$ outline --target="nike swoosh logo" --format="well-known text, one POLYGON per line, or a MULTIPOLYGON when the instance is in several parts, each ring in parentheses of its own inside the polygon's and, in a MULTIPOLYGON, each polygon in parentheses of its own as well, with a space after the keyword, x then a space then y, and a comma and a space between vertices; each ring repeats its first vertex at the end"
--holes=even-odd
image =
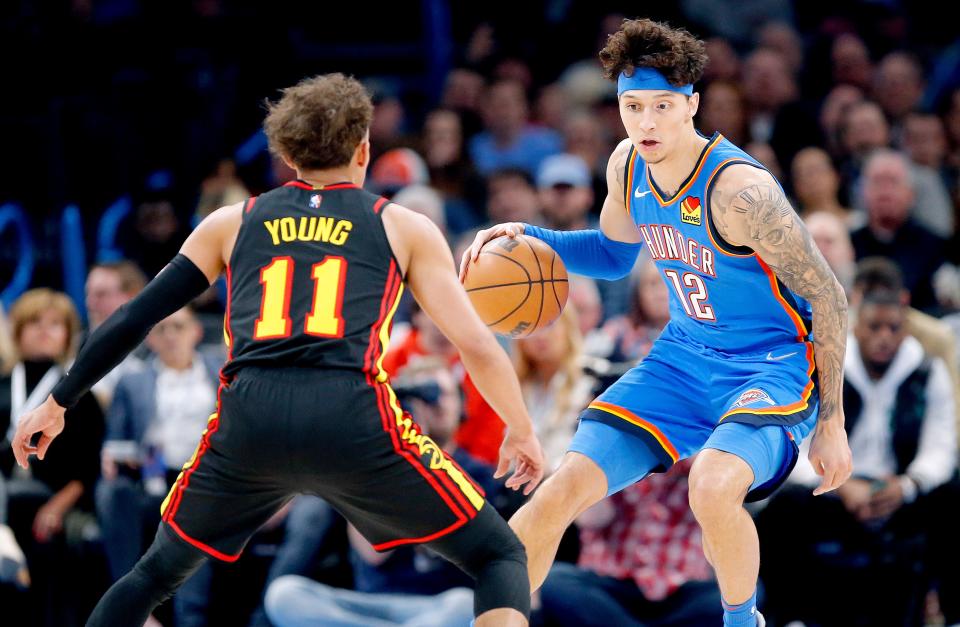
POLYGON ((782 360, 797 354, 797 352, 795 351, 784 355, 773 357, 772 352, 768 352, 767 357, 766 355, 766 360, 771 361, 782 360))
POLYGON ((641 198, 651 193, 651 191, 650 190, 642 192, 641 192, 639 186, 635 191, 635 198, 641 198))

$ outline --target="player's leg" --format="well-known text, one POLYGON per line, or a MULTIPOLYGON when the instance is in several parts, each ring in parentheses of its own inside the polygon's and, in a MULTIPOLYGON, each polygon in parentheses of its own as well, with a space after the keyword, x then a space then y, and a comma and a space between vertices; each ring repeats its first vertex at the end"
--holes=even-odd
POLYGON ((162 524, 153 543, 131 571, 117 581, 100 600, 86 623, 88 627, 128 625, 141 627, 154 609, 174 594, 181 584, 202 566, 208 556, 179 538, 162 524))
POLYGON ((564 531, 585 510, 603 498, 640 480, 651 472, 666 470, 676 461, 699 449, 710 433, 711 425, 701 419, 709 412, 695 400, 701 396, 696 388, 701 378, 697 373, 697 359, 688 349, 670 341, 661 341, 641 364, 627 373, 609 388, 582 413, 577 432, 559 469, 539 487, 530 500, 511 519, 510 523, 527 549, 532 590, 541 586, 551 566, 564 531))
POLYGON ((773 490, 789 473, 798 455, 795 440, 800 440, 815 420, 815 415, 809 422, 791 429, 778 425, 757 426, 733 422, 721 424, 710 437, 692 467, 690 477, 690 505, 702 529, 705 554, 715 570, 724 603, 725 625, 752 625, 756 623, 756 590, 760 560, 759 540, 753 519, 743 506, 748 497, 773 490))

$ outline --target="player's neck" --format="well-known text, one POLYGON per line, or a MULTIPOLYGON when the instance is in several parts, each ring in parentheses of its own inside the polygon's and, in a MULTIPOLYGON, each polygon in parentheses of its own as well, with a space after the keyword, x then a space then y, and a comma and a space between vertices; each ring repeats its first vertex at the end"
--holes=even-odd
POLYGON ((297 178, 315 187, 322 187, 335 184, 347 182, 359 185, 356 174, 350 166, 344 166, 344 167, 321 170, 297 170, 297 178))
POLYGON ((695 132, 691 126, 691 131, 677 147, 673 154, 659 162, 647 164, 651 173, 657 184, 665 193, 672 194, 684 182, 694 169, 703 149, 710 140, 695 132))

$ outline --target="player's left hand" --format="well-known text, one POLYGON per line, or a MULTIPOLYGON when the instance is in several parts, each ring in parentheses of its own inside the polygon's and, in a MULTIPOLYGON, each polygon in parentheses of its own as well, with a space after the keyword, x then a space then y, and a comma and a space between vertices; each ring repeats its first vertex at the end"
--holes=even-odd
POLYGON ((843 415, 841 414, 818 422, 811 444, 808 457, 816 473, 823 478, 821 484, 812 493, 817 496, 831 491, 844 484, 851 475, 853 467, 852 456, 847 439, 847 435, 843 425, 843 415))
POLYGON ((28 468, 28 459, 30 454, 37 454, 39 459, 43 459, 51 443, 63 430, 65 408, 56 403, 51 394, 39 407, 22 416, 12 442, 12 447, 17 463, 24 468, 28 468), (37 433, 42 433, 36 446, 31 445, 33 437, 37 433))
POLYGON ((516 467, 513 474, 505 483, 507 487, 516 490, 525 485, 523 495, 528 495, 535 489, 542 479, 544 474, 544 467, 543 456, 540 444, 535 434, 531 430, 528 434, 516 435, 509 431, 500 449, 499 463, 493 478, 500 478, 508 472, 512 462, 516 461, 516 467))

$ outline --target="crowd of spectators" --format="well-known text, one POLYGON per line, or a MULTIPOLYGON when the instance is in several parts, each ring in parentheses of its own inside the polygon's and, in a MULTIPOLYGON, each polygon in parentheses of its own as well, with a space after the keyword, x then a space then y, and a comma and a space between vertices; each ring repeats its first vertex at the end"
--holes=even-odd
MULTIPOLYGON (((852 304, 844 403, 855 476, 835 494, 812 498, 813 471, 803 456, 786 487, 754 508, 764 557, 761 577, 767 625, 960 625, 960 548, 950 513, 960 494, 957 465, 960 304, 960 40, 951 44, 930 15, 898 3, 848 2, 821 14, 786 1, 755 2, 738 27, 726 15, 748 10, 738 3, 685 1, 667 15, 705 39, 710 56, 695 124, 706 137, 718 132, 744 148, 776 174, 845 289, 852 304)), ((623 16, 598 14, 588 23, 564 2, 547 2, 533 18, 572 41, 561 65, 516 43, 503 20, 484 21, 454 10, 457 42, 434 98, 399 81, 370 80, 375 106, 368 188, 427 216, 443 230, 457 258, 481 225, 520 220, 559 229, 596 228, 606 189, 606 158, 624 135, 613 85, 604 81, 589 47, 617 28, 623 16)), ((9 446, 0 450, 0 603, 10 624, 78 626, 106 587, 132 567, 159 523, 159 503, 196 444, 216 401, 225 295, 222 280, 191 305, 158 324, 143 345, 66 415, 66 431, 27 472, 15 467, 9 446)), ((282 510, 253 541, 232 575, 214 564, 199 571, 150 621, 176 627, 208 625, 469 625, 472 603, 470 581, 427 551, 407 547, 379 555, 322 500, 303 495, 282 510)), ((213 166, 191 191, 181 184, 196 173, 169 162, 139 185, 102 192, 133 197, 132 210, 118 230, 117 257, 92 258, 81 303, 70 300, 48 269, 0 312, 0 433, 10 436, 20 413, 41 402, 86 335, 138 291, 176 252, 190 227, 215 209, 290 179, 294 174, 261 151, 259 169, 237 161, 222 127, 213 166)), ((596 505, 581 516, 561 545, 559 560, 535 602, 534 622, 545 625, 695 626, 720 622, 719 593, 700 545, 700 531, 687 504, 687 462, 596 505)), ((668 291, 654 263, 643 253, 630 276, 617 282, 572 278, 569 303, 557 323, 525 340, 505 341, 551 471, 575 432, 579 412, 621 373, 644 358, 670 318, 668 291)), ((473 385, 452 345, 408 295, 402 302, 384 364, 402 401, 431 437, 472 475, 504 517, 523 502, 491 477, 504 427, 473 385)), ((112 28, 137 2, 72 1, 70 10, 84 29, 112 28)), ((222 25, 231 2, 193 2, 196 14, 222 25)), ((234 84, 238 76, 217 75, 210 85, 234 84)))

